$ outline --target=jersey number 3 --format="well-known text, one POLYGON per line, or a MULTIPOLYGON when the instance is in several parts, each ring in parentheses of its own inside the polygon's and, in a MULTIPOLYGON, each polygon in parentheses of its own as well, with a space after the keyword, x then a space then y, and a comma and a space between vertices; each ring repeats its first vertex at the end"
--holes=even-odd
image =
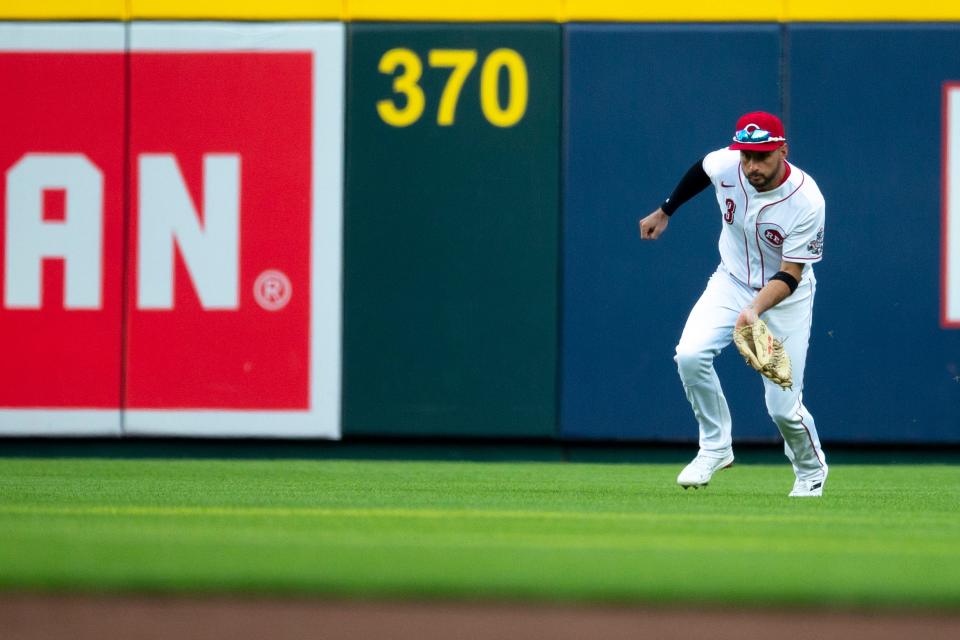
POLYGON ((728 198, 725 201, 726 210, 723 217, 725 222, 729 224, 733 223, 735 208, 736 210, 736 204, 732 199, 728 198))

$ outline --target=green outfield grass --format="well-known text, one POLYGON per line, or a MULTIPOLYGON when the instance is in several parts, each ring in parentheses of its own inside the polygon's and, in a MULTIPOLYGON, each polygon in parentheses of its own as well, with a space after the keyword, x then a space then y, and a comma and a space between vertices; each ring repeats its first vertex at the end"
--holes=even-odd
POLYGON ((960 607, 960 465, 833 465, 824 499, 787 499, 793 476, 788 465, 740 465, 717 475, 708 489, 683 491, 673 483, 680 465, 341 461, 30 459, 0 459, 0 589, 167 592, 250 591, 372 597, 433 597, 644 602, 960 607))

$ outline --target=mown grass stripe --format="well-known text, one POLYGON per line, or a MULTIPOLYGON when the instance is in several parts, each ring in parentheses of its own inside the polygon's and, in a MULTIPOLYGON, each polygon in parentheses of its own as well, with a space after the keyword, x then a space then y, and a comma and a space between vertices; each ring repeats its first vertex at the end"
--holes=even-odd
MULTIPOLYGON (((719 552, 794 554, 804 550, 830 555, 870 555, 954 557, 960 556, 960 548, 952 542, 936 542, 926 539, 921 547, 899 538, 884 540, 861 538, 854 539, 813 539, 799 533, 774 539, 761 535, 744 535, 719 539, 715 533, 655 533, 638 529, 630 533, 608 533, 597 535, 561 532, 539 533, 508 531, 498 531, 470 534, 459 532, 417 531, 416 540, 407 539, 397 531, 382 531, 376 534, 353 532, 349 535, 324 530, 301 533, 304 542, 350 548, 376 548, 385 544, 393 548, 472 549, 521 549, 545 551, 569 551, 672 552, 697 550, 707 545, 719 552)), ((53 516, 192 517, 284 517, 361 519, 366 518, 404 518, 412 520, 527 519, 555 518, 573 522, 621 521, 666 523, 700 518, 741 522, 745 519, 715 514, 681 514, 500 511, 375 508, 360 509, 318 508, 265 508, 116 506, 70 506, 0 505, 0 514, 53 516)), ((785 518, 765 516, 746 518, 760 524, 781 524, 785 518)), ((299 535, 287 531, 283 538, 289 543, 299 535)), ((224 534, 218 530, 214 535, 219 539, 224 534)))
MULTIPOLYGON (((458 519, 488 519, 594 521, 704 521, 736 523, 779 523, 830 524, 836 523, 890 526, 889 520, 885 516, 867 517, 836 514, 818 515, 807 512, 794 514, 761 514, 622 512, 499 510, 469 509, 281 507, 99 505, 78 506, 72 505, 9 505, 0 505, 0 514, 14 515, 89 516, 225 517, 340 518, 458 519)), ((926 522, 947 526, 960 524, 955 517, 945 513, 943 519, 927 515, 926 522)), ((915 526, 919 520, 913 519, 911 523, 915 526)))

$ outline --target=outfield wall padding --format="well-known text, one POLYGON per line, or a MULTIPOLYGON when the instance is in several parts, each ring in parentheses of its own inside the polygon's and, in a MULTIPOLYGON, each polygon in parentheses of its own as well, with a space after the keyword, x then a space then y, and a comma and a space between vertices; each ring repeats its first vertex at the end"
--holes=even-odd
POLYGON ((13 435, 117 435, 121 434, 122 344, 124 285, 122 267, 126 212, 124 184, 125 160, 125 111, 124 28, 121 24, 73 25, 29 25, 0 23, 0 82, 8 96, 0 104, 0 213, 0 432, 13 435), (53 250, 71 256, 70 261, 36 258, 53 250), (49 216, 51 233, 43 233, 39 222, 49 216))
POLYGON ((823 435, 855 442, 960 442, 960 329, 944 327, 941 311, 946 263, 944 203, 947 198, 960 199, 960 182, 946 182, 944 82, 960 80, 960 25, 946 25, 797 25, 789 27, 790 57, 790 128, 792 156, 815 175, 827 201, 827 229, 824 262, 817 267, 819 285, 807 389, 823 435))
MULTIPOLYGON (((731 127, 740 113, 753 109, 780 110, 780 28, 774 25, 743 26, 697 25, 583 25, 566 28, 565 114, 562 357, 560 434, 566 438, 685 439, 696 437, 696 423, 685 399, 672 357, 686 316, 718 263, 717 238, 723 223, 714 199, 706 194, 688 204, 672 218, 666 233, 658 242, 640 242, 637 221, 662 203, 685 170, 710 151, 726 145, 731 127), (741 63, 749 51, 749 72, 741 63)), ((770 438, 773 427, 763 415, 760 380, 746 372, 739 358, 721 357, 718 362, 731 406, 736 409, 738 436, 770 438)))
POLYGON ((342 205, 344 24, 233 24, 180 22, 119 24, 0 24, 0 80, 12 96, 0 105, 0 119, 7 127, 0 152, 3 212, 0 255, 4 276, 0 314, 0 432, 18 435, 163 435, 339 438, 340 432, 342 205))
MULTIPOLYGON (((369 18, 392 10, 404 21, 433 5, 380 2, 281 2, 272 6, 277 15, 305 21, 268 23, 265 3, 191 2, 191 11, 222 22, 119 22, 143 11, 181 6, 131 0, 90 3, 65 18, 115 18, 109 23, 0 22, 0 76, 11 97, 0 108, 5 131, 0 149, 0 344, 0 433, 20 435, 427 436, 466 436, 695 441, 696 427, 671 358, 686 316, 718 262, 719 211, 707 194, 683 207, 659 242, 640 242, 636 221, 657 206, 692 162, 727 143, 738 114, 762 108, 785 116, 792 160, 817 180, 827 201, 826 235, 804 392, 825 441, 960 444, 960 23, 797 24, 790 16, 951 18, 957 6, 921 3, 900 15, 886 2, 832 9, 819 1, 763 4, 764 23, 563 24, 588 8, 578 1, 499 4, 508 21, 535 14, 542 23, 484 23, 477 12, 452 23, 313 22, 310 17, 369 18), (85 211, 91 225, 57 237, 85 211)), ((762 402, 760 381, 730 349, 716 361, 740 440, 778 440, 762 402)), ((4 18, 55 18, 64 2, 5 4, 4 18)), ((612 0, 594 6, 614 18, 643 20, 634 4, 612 0)), ((685 16, 697 2, 671 7, 685 16)))
POLYGON ((559 216, 560 27, 551 25, 455 26, 352 24, 349 33, 345 247, 344 432, 348 434, 547 436, 555 433, 559 216), (415 73, 421 76, 412 92, 424 105, 417 116, 410 98, 394 92, 394 78, 415 73), (381 72, 386 59, 403 62, 389 73, 381 72), (459 93, 454 90, 456 77, 463 79, 459 93), (497 60, 510 61, 518 67, 500 66, 497 60), (526 95, 522 115, 518 102, 526 95))

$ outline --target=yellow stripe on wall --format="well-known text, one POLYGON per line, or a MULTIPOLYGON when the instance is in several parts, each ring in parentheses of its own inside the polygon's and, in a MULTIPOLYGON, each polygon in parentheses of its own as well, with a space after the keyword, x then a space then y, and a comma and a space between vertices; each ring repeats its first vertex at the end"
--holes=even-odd
POLYGON ((341 20, 343 16, 343 5, 346 0, 129 0, 131 18, 164 19, 216 19, 241 20, 341 20))
POLYGON ((446 21, 452 22, 505 21, 558 22, 574 21, 654 22, 873 22, 960 21, 960 0, 759 0, 755 3, 727 5, 711 0, 646 1, 642 0, 0 0, 0 19, 33 20, 103 19, 108 20, 137 19, 309 20, 446 21))
POLYGON ((845 22, 860 21, 960 21, 960 0, 874 0, 852 0, 848 2, 833 0, 785 0, 787 10, 785 14, 790 21, 807 21, 818 22, 841 21, 845 22))
POLYGON ((564 10, 567 0, 461 0, 457 1, 429 0, 345 0, 346 18, 352 20, 389 20, 470 22, 483 21, 526 21, 555 22, 564 20, 564 10))
POLYGON ((683 0, 652 2, 639 2, 635 0, 567 0, 566 18, 571 21, 686 22, 776 22, 783 19, 785 0, 761 0, 736 4, 728 4, 711 0, 683 0))
POLYGON ((126 18, 126 10, 127 0, 0 0, 0 18, 11 19, 96 19, 119 20, 126 18))

